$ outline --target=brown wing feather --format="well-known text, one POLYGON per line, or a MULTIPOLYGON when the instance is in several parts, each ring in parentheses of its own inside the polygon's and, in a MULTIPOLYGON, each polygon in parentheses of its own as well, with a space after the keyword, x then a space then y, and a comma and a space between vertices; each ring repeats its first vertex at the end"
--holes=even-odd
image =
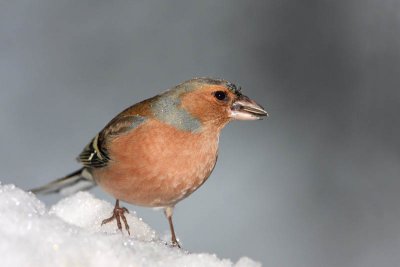
POLYGON ((139 115, 124 115, 115 117, 99 134, 97 134, 91 141, 83 150, 78 157, 78 161, 82 163, 85 167, 94 168, 100 168, 106 166, 110 158, 106 147, 106 143, 109 138, 113 138, 122 134, 132 131, 146 120, 145 118, 139 115))

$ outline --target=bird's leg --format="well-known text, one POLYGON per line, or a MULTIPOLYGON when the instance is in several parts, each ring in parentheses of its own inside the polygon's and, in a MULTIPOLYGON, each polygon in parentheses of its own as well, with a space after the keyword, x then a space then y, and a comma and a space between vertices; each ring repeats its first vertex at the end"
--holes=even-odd
POLYGON ((122 232, 121 218, 124 223, 125 228, 129 235, 130 235, 129 226, 127 222, 126 218, 124 215, 125 211, 127 213, 129 213, 128 209, 124 207, 120 207, 119 205, 119 201, 117 198, 113 212, 113 215, 109 218, 106 219, 102 221, 101 225, 106 224, 116 219, 117 223, 118 229, 122 232))
POLYGON ((173 247, 176 247, 181 248, 179 243, 176 238, 176 237, 172 220, 173 208, 174 207, 166 207, 164 211, 165 214, 168 220, 170 228, 171 234, 171 243, 173 247))

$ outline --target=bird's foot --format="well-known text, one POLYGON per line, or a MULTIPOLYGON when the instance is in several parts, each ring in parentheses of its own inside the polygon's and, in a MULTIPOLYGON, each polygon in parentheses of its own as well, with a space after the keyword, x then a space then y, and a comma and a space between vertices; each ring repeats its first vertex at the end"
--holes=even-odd
POLYGON ((126 230, 130 236, 129 226, 127 222, 127 220, 124 214, 125 212, 128 213, 129 213, 128 209, 124 207, 119 207, 119 201, 117 200, 113 211, 113 215, 111 217, 106 219, 102 221, 101 225, 106 224, 111 222, 115 219, 117 222, 118 229, 122 232, 122 229, 121 218, 123 222, 126 230))
POLYGON ((178 241, 176 239, 171 241, 171 246, 174 247, 181 248, 181 247, 178 241))
POLYGON ((178 241, 171 241, 171 246, 174 248, 181 248, 181 246, 178 241))

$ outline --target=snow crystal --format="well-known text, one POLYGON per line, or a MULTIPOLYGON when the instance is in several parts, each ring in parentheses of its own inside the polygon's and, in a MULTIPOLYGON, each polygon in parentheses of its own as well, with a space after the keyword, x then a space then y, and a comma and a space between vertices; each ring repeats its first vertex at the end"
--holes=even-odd
POLYGON ((255 266, 262 265, 246 257, 241 258, 235 265, 228 259, 220 259, 214 254, 196 254, 168 246, 152 229, 132 212, 126 216, 131 229, 131 236, 116 230, 115 222, 101 226, 101 221, 111 216, 113 205, 105 201, 96 198, 88 192, 80 192, 74 195, 63 199, 49 209, 31 193, 26 192, 12 185, 4 185, 0 185, 0 244, 1 266, 94 266, 219 266, 223 267, 234 266, 238 267, 255 266))

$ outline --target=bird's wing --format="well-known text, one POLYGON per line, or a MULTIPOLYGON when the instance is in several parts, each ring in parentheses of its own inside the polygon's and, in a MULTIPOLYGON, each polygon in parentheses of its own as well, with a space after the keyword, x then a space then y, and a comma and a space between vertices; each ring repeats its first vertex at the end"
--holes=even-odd
POLYGON ((80 162, 86 167, 93 168, 105 167, 110 159, 107 150, 103 147, 102 143, 104 142, 99 141, 100 134, 97 134, 91 141, 82 151, 77 159, 80 162))
POLYGON ((96 135, 80 154, 77 160, 82 163, 85 167, 94 168, 98 168, 106 166, 110 159, 106 146, 108 140, 129 132, 133 130, 145 121, 145 118, 139 115, 124 115, 115 117, 100 133, 96 135))

